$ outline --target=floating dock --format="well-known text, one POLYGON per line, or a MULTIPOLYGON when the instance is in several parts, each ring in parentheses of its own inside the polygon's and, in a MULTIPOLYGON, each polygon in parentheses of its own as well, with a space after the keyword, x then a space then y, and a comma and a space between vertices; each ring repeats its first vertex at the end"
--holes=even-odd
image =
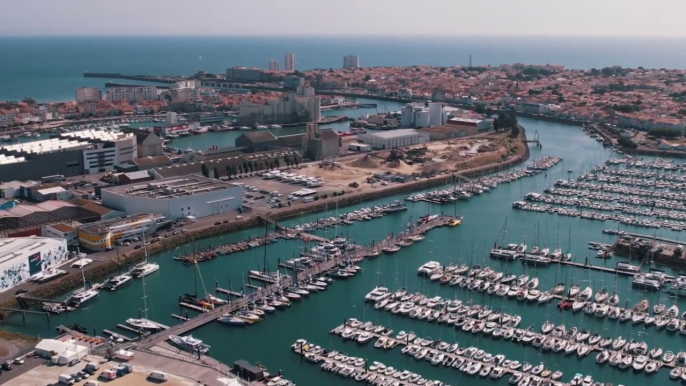
MULTIPOLYGON (((228 304, 218 307, 213 310, 206 310, 199 307, 183 303, 180 304, 189 308, 198 309, 204 313, 178 325, 174 326, 162 333, 157 333, 141 341, 141 345, 148 348, 166 340, 169 335, 181 335, 214 321, 223 314, 233 312, 263 297, 292 286, 294 280, 293 276, 286 276, 280 284, 272 284, 263 288, 259 288, 253 293, 228 304)), ((328 272, 334 269, 341 263, 349 259, 349 256, 340 256, 323 262, 305 271, 298 272, 297 281, 306 279, 312 275, 317 275, 328 272)), ((456 218, 450 216, 436 216, 436 217, 418 226, 413 230, 418 234, 423 234, 435 228, 444 226, 456 218)), ((362 259, 366 256, 372 254, 373 250, 365 248, 358 248, 355 253, 355 257, 362 259)))

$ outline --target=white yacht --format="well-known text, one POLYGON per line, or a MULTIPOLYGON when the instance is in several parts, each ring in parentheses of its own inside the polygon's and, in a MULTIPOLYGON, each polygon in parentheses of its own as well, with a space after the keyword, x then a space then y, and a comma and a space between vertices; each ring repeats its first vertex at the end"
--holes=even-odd
POLYGON ((146 262, 135 266, 131 273, 134 277, 138 278, 142 278, 160 269, 159 265, 155 263, 148 263, 146 262))
POLYGON ((135 318, 130 318, 126 320, 126 323, 131 326, 140 330, 160 330, 161 328, 160 326, 144 318, 137 319, 135 318))
POLYGON ((210 349, 209 345, 203 343, 201 339, 194 338, 190 335, 186 336, 169 335, 169 340, 176 346, 181 349, 188 351, 192 353, 197 353, 204 354, 208 353, 210 349))
POLYGON ((430 275, 435 271, 441 267, 440 263, 436 261, 430 261, 418 268, 418 273, 421 274, 430 275))
POLYGON ((389 289, 385 287, 376 287, 376 288, 366 295, 365 298, 366 300, 375 302, 383 299, 384 298, 389 296, 389 289))
POLYGON ((108 289, 112 291, 116 290, 125 285, 131 282, 133 278, 130 274, 123 274, 122 275, 118 275, 111 278, 104 283, 103 288, 108 289))

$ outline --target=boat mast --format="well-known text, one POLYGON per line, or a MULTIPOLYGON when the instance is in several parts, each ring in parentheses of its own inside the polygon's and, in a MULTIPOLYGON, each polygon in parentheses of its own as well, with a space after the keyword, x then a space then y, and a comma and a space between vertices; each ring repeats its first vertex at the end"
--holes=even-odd
MULTIPOLYGON (((143 296, 142 298, 144 303, 143 316, 146 321, 147 321, 147 310, 148 312, 147 305, 147 297, 145 279, 145 274, 141 275, 143 291, 143 296)), ((145 261, 147 264, 147 246, 145 240, 145 232, 143 232, 143 239, 144 251, 145 261)))

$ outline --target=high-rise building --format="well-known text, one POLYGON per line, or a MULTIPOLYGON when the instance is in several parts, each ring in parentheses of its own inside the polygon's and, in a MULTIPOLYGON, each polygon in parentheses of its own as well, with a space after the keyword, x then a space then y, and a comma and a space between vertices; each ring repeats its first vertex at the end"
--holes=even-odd
POLYGON ((270 60, 269 63, 269 71, 279 71, 279 61, 277 60, 270 60))
POLYGON ((354 55, 346 55, 344 58, 343 64, 343 68, 345 69, 354 68, 359 68, 360 64, 359 57, 354 55))
POLYGON ((291 72, 296 71, 296 55, 293 53, 287 53, 285 56, 285 70, 291 72))
POLYGON ((102 91, 100 87, 81 87, 76 89, 76 98, 77 102, 98 102, 102 100, 102 91))

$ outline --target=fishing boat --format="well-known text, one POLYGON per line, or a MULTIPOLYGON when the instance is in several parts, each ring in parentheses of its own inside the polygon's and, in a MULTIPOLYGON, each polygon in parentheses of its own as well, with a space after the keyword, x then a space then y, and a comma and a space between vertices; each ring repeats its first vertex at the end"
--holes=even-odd
POLYGON ((210 346, 203 343, 201 339, 194 338, 190 335, 186 336, 169 335, 169 340, 177 347, 183 350, 193 353, 207 354, 210 350, 210 346))

